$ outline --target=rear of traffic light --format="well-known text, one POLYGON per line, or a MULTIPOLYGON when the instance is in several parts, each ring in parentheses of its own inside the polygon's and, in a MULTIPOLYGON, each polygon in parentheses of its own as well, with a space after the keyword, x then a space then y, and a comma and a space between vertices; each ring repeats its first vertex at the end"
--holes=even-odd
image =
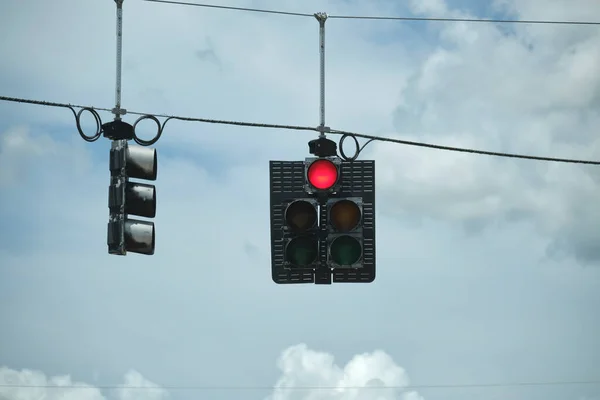
POLYGON ((129 252, 150 255, 154 254, 155 246, 155 231, 154 222, 128 218, 129 214, 149 218, 154 218, 156 214, 156 189, 154 185, 130 181, 129 178, 141 179, 155 181, 157 176, 157 154, 155 149, 138 146, 129 146, 126 140, 115 140, 112 145, 110 156, 111 183, 109 189, 109 207, 110 213, 107 242, 110 254, 125 255, 129 252))

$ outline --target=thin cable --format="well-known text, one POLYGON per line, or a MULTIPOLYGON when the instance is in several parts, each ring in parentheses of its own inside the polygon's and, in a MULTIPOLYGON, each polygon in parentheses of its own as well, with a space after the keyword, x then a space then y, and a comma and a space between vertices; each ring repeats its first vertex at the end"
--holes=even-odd
MULTIPOLYGON (((263 123, 258 123, 241 121, 221 120, 200 118, 161 114, 152 114, 156 117, 158 117, 183 121, 207 123, 251 127, 268 128, 277 129, 296 130, 305 131, 317 131, 319 130, 315 127, 279 124, 263 123)), ((142 115, 151 115, 143 113, 127 111, 128 114, 144 116, 142 115)))
MULTIPOLYGON (((416 21, 443 22, 459 22, 482 23, 501 23, 524 24, 541 24, 564 25, 600 25, 600 22, 590 21, 573 21, 551 20, 523 20, 501 19, 454 18, 416 17, 382 16, 341 15, 328 15, 328 18, 337 19, 381 20, 416 21)), ((314 13, 305 13, 291 12, 276 10, 214 5, 215 4, 198 3, 169 0, 143 0, 141 1, 169 4, 221 9, 250 12, 266 13, 292 16, 309 17, 314 17, 314 13)))
POLYGON ((263 13, 275 14, 291 16, 311 17, 315 16, 313 14, 290 12, 275 10, 261 9, 240 7, 226 6, 217 5, 186 2, 181 1, 163 0, 141 0, 147 2, 162 3, 176 5, 194 6, 199 7, 221 9, 240 11, 263 13))
MULTIPOLYGON (((292 130, 313 131, 319 131, 316 127, 277 124, 259 123, 212 119, 185 117, 173 115, 159 114, 151 114, 132 111, 127 111, 127 114, 137 115, 141 116, 152 115, 156 117, 186 121, 239 126, 254 127, 268 128, 292 130)), ((99 107, 91 107, 73 104, 61 103, 27 99, 10 97, 4 96, 0 96, 0 100, 20 103, 67 108, 88 108, 96 110, 111 112, 111 109, 99 107)))
POLYGON ((499 23, 522 24, 540 24, 563 25, 600 25, 600 22, 592 21, 573 21, 551 20, 513 20, 509 19, 461 18, 446 18, 424 17, 409 17, 387 16, 362 16, 340 15, 330 15, 329 18, 334 19, 348 19, 371 20, 387 20, 410 21, 448 22, 490 23, 499 23))
MULTIPOLYGON (((557 162, 577 164, 600 165, 600 161, 547 157, 527 155, 511 153, 487 151, 467 148, 463 148, 432 144, 358 133, 332 129, 327 133, 349 136, 355 138, 363 138, 372 141, 379 141, 433 149, 476 154, 509 158, 513 158, 553 162, 557 162)), ((319 131, 318 127, 261 123, 225 120, 220 120, 201 118, 187 117, 163 114, 152 114, 130 111, 128 113, 134 115, 157 117, 186 121, 252 127, 307 131, 319 131)), ((89 107, 71 104, 51 102, 18 98, 4 96, 0 96, 0 100, 31 104, 67 108, 73 109, 73 107, 84 109, 107 111, 112 111, 106 108, 94 107, 89 107)))
POLYGON ((13 388, 43 388, 66 389, 121 389, 144 390, 327 390, 352 389, 356 390, 399 389, 405 390, 428 389, 449 389, 472 388, 516 387, 531 386, 555 386, 578 385, 600 384, 600 380, 584 380, 582 381, 551 381, 529 382, 499 383, 469 384, 421 384, 402 386, 308 386, 289 387, 269 386, 159 386, 155 387, 139 386, 113 385, 102 386, 52 385, 30 385, 8 384, 0 384, 0 387, 13 388))
POLYGON ((4 96, 0 96, 0 100, 20 103, 40 105, 46 106, 68 108, 91 108, 96 110, 103 111, 112 112, 112 110, 107 108, 95 107, 91 107, 73 104, 67 103, 61 103, 44 101, 19 98, 4 96))
POLYGON ((422 147, 434 149, 468 153, 492 156, 533 160, 579 164, 600 165, 600 161, 573 159, 546 157, 500 152, 494 152, 467 148, 463 148, 418 142, 372 135, 356 133, 347 131, 331 130, 330 133, 333 134, 347 135, 353 137, 358 137, 374 141, 378 141, 401 144, 412 146, 422 147))

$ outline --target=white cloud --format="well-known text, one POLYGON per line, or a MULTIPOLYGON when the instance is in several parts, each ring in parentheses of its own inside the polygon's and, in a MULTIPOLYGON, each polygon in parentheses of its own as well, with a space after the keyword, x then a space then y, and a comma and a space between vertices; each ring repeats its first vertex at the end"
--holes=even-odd
POLYGON ((69 375, 57 376, 47 376, 41 371, 27 369, 15 370, 5 367, 0 367, 0 399, 5 400, 105 400, 109 399, 120 400, 167 400, 169 397, 166 391, 143 377, 139 372, 132 370, 125 374, 123 384, 115 390, 113 395, 104 395, 100 389, 89 384, 73 380, 69 375), (135 387, 130 389, 126 387, 135 387))
MULTIPOLYGON (((409 80, 395 113, 396 131, 388 134, 402 139, 495 151, 565 158, 600 159, 600 139, 596 133, 600 120, 596 110, 600 100, 600 78, 596 72, 600 67, 600 29, 562 26, 546 27, 512 27, 509 34, 505 26, 486 24, 434 24, 439 40, 409 80)), ((572 255, 584 264, 599 264, 600 254, 593 245, 599 238, 588 225, 600 225, 600 218, 591 200, 600 197, 597 167, 587 168, 572 165, 502 159, 491 157, 394 146, 379 142, 373 146, 372 154, 378 160, 381 192, 394 206, 390 213, 446 221, 463 226, 482 228, 493 224, 524 220, 533 223, 539 233, 549 241, 548 251, 572 255)), ((510 10, 522 18, 539 19, 557 17, 559 13, 550 10, 563 10, 560 19, 589 19, 594 15, 600 15, 600 8, 588 2, 579 3, 590 12, 585 18, 566 2, 555 2, 539 15, 531 16, 534 1, 510 2, 510 10)), ((415 6, 414 12, 430 15, 443 11, 443 2, 432 1, 415 6)))
POLYGON ((344 366, 337 365, 332 354, 311 350, 304 343, 287 348, 278 359, 278 366, 282 373, 275 386, 275 391, 268 400, 415 400, 422 400, 422 397, 413 391, 403 392, 402 388, 408 385, 409 381, 404 369, 396 364, 394 360, 385 352, 378 350, 371 353, 357 354, 344 366))
MULTIPOLYGON (((344 366, 337 365, 332 354, 309 349, 304 343, 284 349, 277 362, 281 375, 267 400, 424 400, 416 391, 403 390, 409 383, 406 372, 387 354, 380 350, 369 353, 357 354, 344 366)), ((43 372, 29 369, 15 370, 5 367, 0 367, 0 399, 5 400, 167 400, 173 396, 168 391, 143 377, 139 372, 132 370, 125 374, 123 383, 116 389, 102 390, 92 385, 73 380, 69 375, 47 377, 43 372)))
POLYGON ((445 0, 412 0, 410 3, 413 12, 423 14, 428 14, 437 16, 441 16, 447 12, 447 6, 445 0))

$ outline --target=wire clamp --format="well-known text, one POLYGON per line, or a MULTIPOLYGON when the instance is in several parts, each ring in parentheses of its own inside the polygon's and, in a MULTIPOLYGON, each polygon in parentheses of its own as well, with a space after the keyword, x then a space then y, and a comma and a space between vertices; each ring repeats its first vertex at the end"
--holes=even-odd
POLYGON ((127 114, 127 110, 123 108, 117 107, 116 107, 111 110, 111 112, 116 116, 114 117, 118 119, 122 116, 127 114))
POLYGON ((314 16, 318 21, 323 26, 328 17, 327 13, 323 12, 318 12, 314 14, 314 16))

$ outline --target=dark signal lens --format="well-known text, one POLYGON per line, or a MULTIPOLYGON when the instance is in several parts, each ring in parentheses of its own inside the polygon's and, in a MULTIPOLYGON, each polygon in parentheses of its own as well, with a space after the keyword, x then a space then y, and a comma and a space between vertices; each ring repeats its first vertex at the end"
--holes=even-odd
POLYGON ((356 238, 349 236, 339 236, 331 243, 330 252, 332 260, 337 264, 341 266, 350 266, 358 262, 362 255, 362 246, 356 238))
POLYGON ((307 173, 309 183, 318 190, 326 190, 332 187, 338 179, 338 170, 335 164, 329 160, 325 159, 320 159, 313 162, 309 167, 307 173))
POLYGON ((331 223, 336 230, 343 232, 349 232, 357 227, 361 218, 361 212, 359 206, 354 202, 350 200, 341 200, 335 203, 334 203, 330 210, 330 219, 331 223))
POLYGON ((302 232, 312 228, 316 225, 317 219, 317 211, 313 204, 303 200, 298 200, 290 204, 286 209, 285 216, 286 223, 293 232, 302 232))
POLYGON ((308 266, 316 261, 318 254, 318 243, 316 239, 309 237, 296 237, 289 242, 285 250, 285 260, 298 267, 308 266))

